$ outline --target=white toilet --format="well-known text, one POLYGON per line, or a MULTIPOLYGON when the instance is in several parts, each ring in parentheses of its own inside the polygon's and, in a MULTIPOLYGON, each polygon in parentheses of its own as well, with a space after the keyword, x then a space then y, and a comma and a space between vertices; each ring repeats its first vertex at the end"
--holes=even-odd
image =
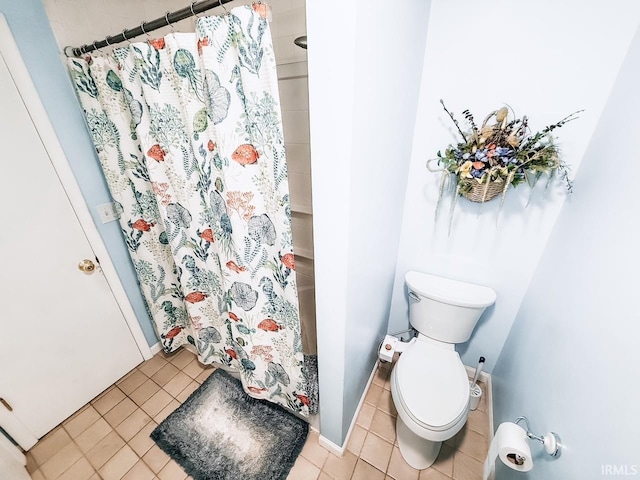
POLYGON ((403 352, 392 371, 391 378, 391 393, 397 412, 396 432, 401 453, 408 464, 417 469, 427 468, 436 460, 442 442, 454 436, 464 425, 468 417, 470 388, 466 370, 454 346, 467 341, 484 310, 495 302, 496 292, 490 288, 418 272, 408 272, 404 278, 409 291, 410 313, 410 322, 419 335, 397 350, 403 352))

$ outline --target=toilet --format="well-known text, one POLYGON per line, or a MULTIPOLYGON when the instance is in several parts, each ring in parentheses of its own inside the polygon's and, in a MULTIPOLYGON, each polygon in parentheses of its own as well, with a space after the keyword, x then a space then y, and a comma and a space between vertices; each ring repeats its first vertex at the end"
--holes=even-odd
POLYGON ((410 323, 419 334, 408 343, 399 345, 398 351, 402 352, 391 373, 391 393, 397 412, 396 431, 400 452, 409 465, 417 469, 427 468, 436 461, 442 442, 454 436, 465 424, 469 411, 470 387, 466 370, 455 348, 455 344, 467 342, 478 320, 486 308, 495 302, 496 292, 491 288, 418 272, 410 271, 404 276, 408 290, 410 323))

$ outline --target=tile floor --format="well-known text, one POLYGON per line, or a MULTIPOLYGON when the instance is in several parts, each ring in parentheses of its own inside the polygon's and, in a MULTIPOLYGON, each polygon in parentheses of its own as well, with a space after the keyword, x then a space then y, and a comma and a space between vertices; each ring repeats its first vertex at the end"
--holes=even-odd
MULTIPOLYGON (((158 448, 149 437, 150 432, 196 389, 214 371, 212 367, 201 365, 190 351, 182 351, 169 357, 161 353, 139 366, 44 437, 27 454, 28 468, 33 480, 190 480, 182 469, 158 448)), ((475 480, 481 478, 481 464, 488 447, 489 422, 484 399, 478 409, 471 413, 464 429, 456 437, 444 443, 439 459, 433 467, 422 471, 414 470, 403 461, 395 441, 395 413, 389 389, 390 364, 380 365, 369 390, 344 456, 337 457, 319 445, 317 433, 311 432, 303 450, 287 480, 448 480, 475 480)))

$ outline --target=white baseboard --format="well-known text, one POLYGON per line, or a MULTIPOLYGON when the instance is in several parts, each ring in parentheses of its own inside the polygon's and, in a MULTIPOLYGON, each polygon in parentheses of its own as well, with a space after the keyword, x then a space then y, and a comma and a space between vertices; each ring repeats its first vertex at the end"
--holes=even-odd
POLYGON ((163 350, 162 346, 160 342, 157 342, 157 343, 149 347, 151 351, 152 354, 155 355, 161 351, 163 350))
POLYGON ((379 362, 376 360, 374 367, 371 373, 362 395, 353 417, 342 447, 336 444, 320 434, 319 439, 319 444, 334 454, 339 457, 343 457, 351 435, 356 423, 357 418, 364 403, 366 396, 373 381, 379 362))

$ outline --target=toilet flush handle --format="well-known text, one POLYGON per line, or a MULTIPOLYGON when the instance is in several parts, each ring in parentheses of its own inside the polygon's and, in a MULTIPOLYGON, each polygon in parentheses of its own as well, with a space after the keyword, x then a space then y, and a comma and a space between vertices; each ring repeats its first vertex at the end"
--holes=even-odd
POLYGON ((421 300, 421 298, 414 292, 409 290, 408 295, 410 298, 411 299, 416 302, 420 302, 421 300))

